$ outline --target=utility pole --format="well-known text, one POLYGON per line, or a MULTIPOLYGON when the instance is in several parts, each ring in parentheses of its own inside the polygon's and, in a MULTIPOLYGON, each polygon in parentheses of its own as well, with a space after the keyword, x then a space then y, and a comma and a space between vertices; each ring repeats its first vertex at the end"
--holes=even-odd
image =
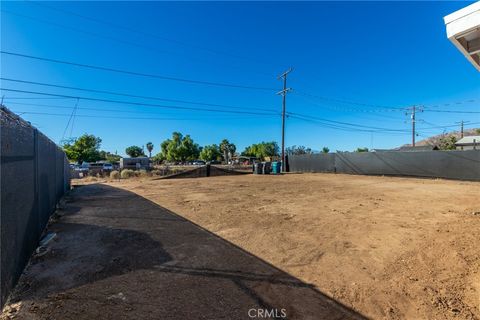
MULTIPOLYGON (((416 112, 418 111, 423 112, 423 109, 420 107, 414 105, 414 106, 411 107, 406 109, 411 113, 412 132, 412 146, 415 147, 416 129, 415 131, 416 121, 416 112)), ((409 112, 405 113, 408 114, 408 113, 409 112)))
POLYGON ((294 68, 289 68, 289 69, 276 78, 279 79, 283 79, 283 90, 282 90, 276 94, 282 94, 282 131, 281 152, 282 164, 281 168, 282 172, 286 171, 285 165, 286 167, 285 156, 285 124, 286 102, 286 95, 291 89, 292 88, 287 88, 287 75, 294 70, 292 69, 294 68))
POLYGON ((416 113, 416 106, 413 106, 412 109, 412 113, 411 117, 412 121, 412 146, 415 147, 415 131, 416 113))
MULTIPOLYGON (((464 127, 465 123, 467 123, 470 121, 465 121, 463 120, 459 122, 455 122, 456 124, 460 124, 460 130, 461 138, 465 137, 464 136, 464 127)), ((463 146, 461 146, 461 150, 463 150, 463 146)))
POLYGON ((455 122, 456 124, 460 124, 460 130, 461 138, 465 137, 464 136, 464 125, 470 121, 465 121, 463 120, 459 122, 455 122))

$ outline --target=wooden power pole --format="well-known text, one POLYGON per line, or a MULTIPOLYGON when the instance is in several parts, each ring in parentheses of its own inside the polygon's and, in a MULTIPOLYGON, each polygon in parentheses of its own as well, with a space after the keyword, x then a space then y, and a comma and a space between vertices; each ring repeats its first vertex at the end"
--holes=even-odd
POLYGON ((292 69, 294 68, 289 68, 289 69, 280 75, 277 79, 283 79, 283 90, 282 90, 276 94, 282 94, 282 127, 281 154, 282 164, 281 168, 282 172, 286 172, 285 151, 285 124, 286 102, 286 95, 291 89, 292 88, 287 88, 287 75, 294 70, 292 69))
MULTIPOLYGON (((415 147, 416 131, 416 113, 419 112, 423 112, 423 111, 422 107, 414 106, 411 107, 407 109, 410 113, 411 114, 412 132, 412 146, 415 147)), ((407 113, 408 115, 408 112, 407 113)))

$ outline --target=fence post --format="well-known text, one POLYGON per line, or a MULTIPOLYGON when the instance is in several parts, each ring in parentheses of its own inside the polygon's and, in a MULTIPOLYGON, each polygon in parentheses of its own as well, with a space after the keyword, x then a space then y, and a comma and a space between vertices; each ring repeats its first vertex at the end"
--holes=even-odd
POLYGON ((34 205, 36 214, 38 219, 37 222, 38 223, 37 228, 37 238, 39 238, 41 232, 40 228, 41 224, 41 214, 39 198, 39 178, 38 173, 39 175, 38 152, 38 141, 39 143, 38 135, 38 131, 35 127, 34 130, 34 155, 33 160, 34 170, 34 205))

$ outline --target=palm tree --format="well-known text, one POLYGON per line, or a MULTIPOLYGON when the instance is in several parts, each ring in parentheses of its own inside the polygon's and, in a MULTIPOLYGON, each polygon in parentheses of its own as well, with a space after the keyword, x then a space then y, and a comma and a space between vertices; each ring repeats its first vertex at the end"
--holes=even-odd
POLYGON ((227 139, 223 139, 220 144, 220 149, 224 156, 224 159, 227 164, 228 164, 228 156, 229 146, 230 144, 228 140, 227 139))
POLYGON ((154 147, 153 143, 152 142, 148 142, 146 145, 146 147, 149 153, 149 157, 151 157, 151 153, 154 147))
POLYGON ((236 150, 236 148, 235 144, 231 143, 226 139, 223 139, 220 144, 219 147, 220 147, 220 151, 223 153, 225 162, 228 164, 229 159, 229 153, 231 157, 232 156, 233 156, 236 150))

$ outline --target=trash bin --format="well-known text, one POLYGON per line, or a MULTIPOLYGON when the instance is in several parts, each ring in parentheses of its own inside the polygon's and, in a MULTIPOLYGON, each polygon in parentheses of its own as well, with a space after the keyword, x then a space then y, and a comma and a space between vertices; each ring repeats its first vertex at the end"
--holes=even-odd
POLYGON ((271 170, 273 174, 279 174, 280 172, 280 162, 272 162, 272 170, 271 170))
POLYGON ((263 162, 263 172, 261 173, 266 174, 270 174, 271 172, 271 162, 263 162))
POLYGON ((254 164, 254 174, 262 174, 263 168, 263 163, 259 162, 258 162, 254 164))

